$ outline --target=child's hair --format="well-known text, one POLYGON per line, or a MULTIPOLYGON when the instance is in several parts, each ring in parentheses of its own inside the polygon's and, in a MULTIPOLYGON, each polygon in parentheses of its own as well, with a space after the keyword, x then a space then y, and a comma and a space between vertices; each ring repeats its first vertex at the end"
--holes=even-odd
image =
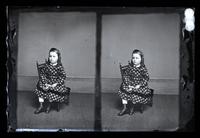
MULTIPOLYGON (((49 55, 51 51, 52 52, 56 52, 58 56, 58 60, 57 63, 60 64, 61 64, 61 55, 60 51, 56 48, 51 48, 49 51, 49 55)), ((48 59, 48 63, 50 63, 49 58, 48 59)))
MULTIPOLYGON (((144 65, 144 57, 143 53, 139 50, 138 49, 134 49, 132 53, 131 58, 132 59, 132 55, 135 54, 139 54, 141 57, 141 65, 144 65)), ((131 64, 133 64, 133 62, 131 59, 131 64)))

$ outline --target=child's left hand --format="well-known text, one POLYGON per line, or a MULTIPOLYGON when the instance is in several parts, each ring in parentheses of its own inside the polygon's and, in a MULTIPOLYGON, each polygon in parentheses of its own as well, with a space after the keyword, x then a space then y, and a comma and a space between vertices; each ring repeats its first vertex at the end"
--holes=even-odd
POLYGON ((136 85, 135 88, 135 89, 139 89, 140 87, 140 85, 136 85))
POLYGON ((48 88, 52 86, 50 84, 46 84, 44 85, 48 88))
POLYGON ((53 88, 57 86, 58 83, 55 83, 51 85, 53 88))
POLYGON ((134 88, 134 87, 129 85, 128 87, 128 91, 132 91, 134 88))

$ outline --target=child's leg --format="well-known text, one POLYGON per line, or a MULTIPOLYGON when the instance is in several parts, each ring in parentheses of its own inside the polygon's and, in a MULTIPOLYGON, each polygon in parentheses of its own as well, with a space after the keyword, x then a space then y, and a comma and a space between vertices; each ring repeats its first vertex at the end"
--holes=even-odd
POLYGON ((40 105, 38 109, 35 109, 37 110, 33 113, 38 114, 42 112, 44 107, 43 102, 44 104, 44 99, 40 97, 39 96, 39 101, 40 105))
POLYGON ((48 101, 46 102, 47 104, 46 113, 49 113, 51 108, 52 102, 48 101))
POLYGON ((127 109, 127 105, 128 101, 123 99, 122 98, 123 109, 117 114, 120 116, 124 115, 126 113, 127 109))
POLYGON ((130 110, 129 115, 133 115, 135 111, 134 110, 134 105, 131 100, 129 103, 129 108, 130 110))

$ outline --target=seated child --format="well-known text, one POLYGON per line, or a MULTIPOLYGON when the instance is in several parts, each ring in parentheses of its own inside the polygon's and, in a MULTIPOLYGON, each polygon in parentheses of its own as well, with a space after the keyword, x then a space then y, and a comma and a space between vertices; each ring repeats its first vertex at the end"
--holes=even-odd
POLYGON ((33 113, 38 114, 44 112, 49 113, 51 107, 51 103, 54 102, 63 102, 65 99, 65 95, 70 93, 69 92, 70 88, 66 87, 64 84, 64 82, 66 78, 66 74, 62 65, 61 60, 61 55, 59 50, 55 48, 51 48, 49 52, 49 55, 48 60, 43 67, 40 72, 40 78, 37 84, 36 88, 34 92, 38 97, 38 98, 40 105, 38 109, 33 113), (47 107, 45 110, 44 105, 44 101, 47 105, 47 107))
POLYGON ((118 94, 122 100, 123 108, 118 114, 120 116, 121 116, 127 113, 128 109, 127 106, 128 102, 132 103, 133 106, 131 106, 129 114, 132 115, 134 112, 134 105, 139 104, 145 104, 151 101, 152 99, 152 89, 151 89, 148 87, 149 75, 147 70, 144 64, 144 57, 142 52, 136 49, 132 53, 132 57, 131 61, 127 66, 127 67, 124 72, 123 76, 123 80, 121 84, 121 86, 118 92, 118 94))

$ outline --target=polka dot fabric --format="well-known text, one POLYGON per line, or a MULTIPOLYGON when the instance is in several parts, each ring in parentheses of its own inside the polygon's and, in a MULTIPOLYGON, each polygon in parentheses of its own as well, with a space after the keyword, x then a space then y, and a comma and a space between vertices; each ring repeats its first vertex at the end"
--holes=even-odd
POLYGON ((65 78, 66 80, 66 74, 62 65, 60 64, 59 64, 55 66, 49 65, 51 64, 46 63, 44 67, 40 69, 40 74, 38 83, 36 88, 34 92, 37 96, 42 98, 47 99, 51 102, 63 102, 65 99, 65 95, 69 94, 69 92, 67 88, 64 84, 65 78), (51 85, 57 83, 58 83, 56 87, 48 89, 47 92, 44 88, 46 83, 51 85))
POLYGON ((142 65, 139 67, 137 67, 131 64, 130 63, 124 71, 123 69, 122 76, 122 80, 121 86, 118 92, 118 94, 121 98, 122 99, 130 101, 134 104, 140 103, 141 104, 145 104, 149 103, 152 99, 151 91, 149 87, 148 88, 149 75, 145 66, 143 65, 142 65), (135 86, 140 85, 140 88, 136 89, 129 90, 129 86, 137 87, 135 86))

